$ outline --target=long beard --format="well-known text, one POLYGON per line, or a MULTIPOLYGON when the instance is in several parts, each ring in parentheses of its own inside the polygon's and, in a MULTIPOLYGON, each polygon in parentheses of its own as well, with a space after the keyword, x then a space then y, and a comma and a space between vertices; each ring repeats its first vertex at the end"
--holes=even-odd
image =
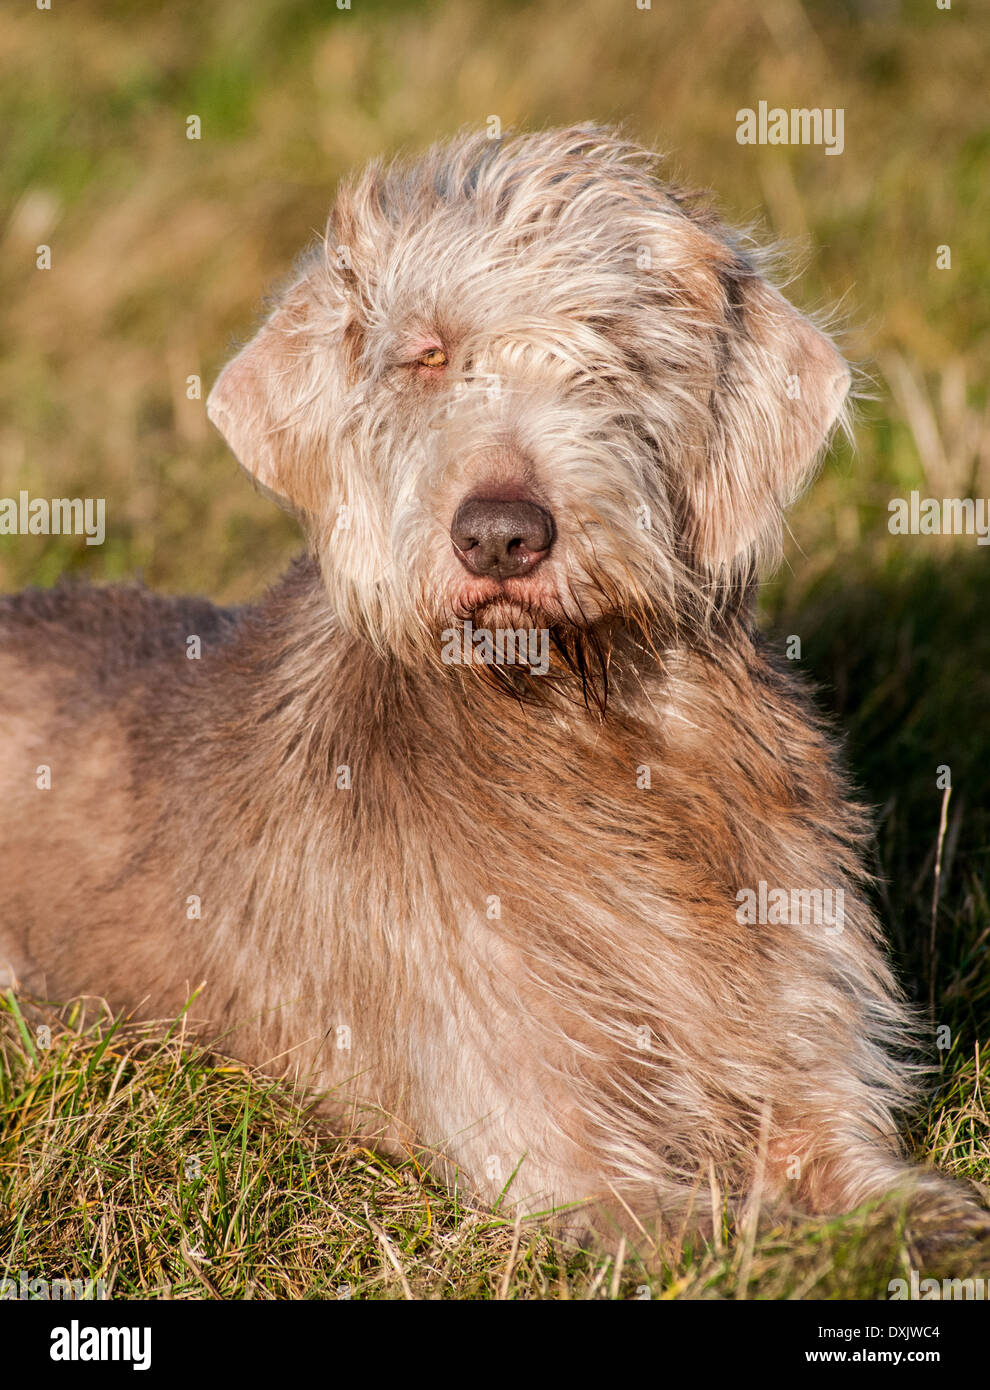
POLYGON ((476 629, 535 630, 545 635, 546 669, 535 670, 525 659, 508 662, 476 659, 470 663, 474 676, 501 694, 523 703, 549 705, 561 701, 588 709, 601 718, 605 716, 611 687, 611 674, 617 654, 637 648, 641 658, 660 660, 655 644, 655 633, 635 615, 611 614, 587 625, 558 619, 549 622, 546 613, 524 611, 519 605, 487 604, 469 617, 476 629))
POLYGON ((524 660, 505 663, 475 659, 471 664, 476 675, 494 689, 522 703, 579 705, 603 718, 608 705, 613 665, 617 657, 624 666, 626 656, 659 663, 657 614, 614 582, 610 574, 584 570, 580 587, 569 585, 564 599, 550 608, 530 606, 514 597, 497 597, 470 611, 456 614, 459 620, 490 631, 521 629, 542 634, 540 671, 535 671, 524 660))

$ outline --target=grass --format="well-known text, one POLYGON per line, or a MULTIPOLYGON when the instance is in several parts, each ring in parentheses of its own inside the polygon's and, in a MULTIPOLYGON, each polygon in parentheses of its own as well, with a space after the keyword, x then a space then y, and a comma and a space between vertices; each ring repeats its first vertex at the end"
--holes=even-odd
MULTIPOLYGON (((98 1001, 78 1002, 59 1015, 6 995, 0 1004, 0 1118, 0 1279, 26 1269, 34 1277, 105 1280, 108 1296, 135 1298, 451 1298, 455 1299, 802 1298, 884 1298, 888 1281, 919 1267, 919 1258, 894 1211, 863 1211, 841 1221, 785 1226, 724 1225, 710 1246, 694 1244, 677 1230, 666 1233, 650 1272, 621 1248, 595 1255, 563 1249, 534 1227, 517 1228, 496 1214, 474 1210, 430 1182, 415 1154, 398 1165, 324 1134, 299 1101, 235 1063, 218 1063, 184 1036, 181 1020, 169 1029, 114 1019, 98 1001), (37 1045, 40 1026, 50 1029, 50 1047, 37 1045)), ((917 1132, 918 1149, 958 1176, 985 1174, 990 1163, 985 1095, 990 1093, 990 1060, 958 1055, 947 1064, 943 1092, 917 1132)), ((981 1271, 953 1253, 944 1272, 958 1278, 981 1271)))
MULTIPOLYGON (((801 662, 845 732, 853 774, 876 815, 877 900, 902 978, 930 1017, 939 1088, 908 1136, 915 1155, 990 1186, 990 775, 990 626, 985 621, 987 552, 969 540, 890 537, 885 512, 892 495, 990 496, 988 427, 990 139, 983 98, 989 41, 967 6, 731 0, 638 10, 625 0, 548 0, 484 5, 356 0, 351 12, 303 0, 104 2, 90 7, 19 8, 0 32, 0 204, 11 210, 0 226, 0 493, 107 497, 110 538, 98 549, 73 538, 0 537, 0 589, 51 583, 66 570, 100 581, 141 574, 155 587, 242 602, 275 577, 299 543, 293 523, 250 490, 185 384, 195 374, 206 390, 233 342, 251 332, 265 289, 284 274, 310 229, 321 227, 336 179, 348 166, 498 115, 505 125, 616 118, 669 153, 672 176, 717 190, 725 214, 787 244, 802 270, 789 292, 805 308, 840 301, 848 322, 842 345, 871 384, 851 450, 842 446, 793 515, 785 565, 765 590, 762 618, 772 640, 801 636, 801 662), (735 111, 759 102, 845 108, 846 153, 736 145, 735 111), (929 952, 944 765, 953 779, 935 914, 936 956, 929 952), (34 269, 38 244, 52 245, 53 270, 34 269), (936 247, 951 246, 952 270, 935 269, 936 247), (184 138, 189 114, 201 117, 202 140, 184 138)), ((915 1256, 893 1213, 867 1212, 823 1226, 726 1230, 711 1248, 692 1247, 672 1231, 650 1276, 629 1259, 569 1253, 433 1188, 413 1157, 395 1168, 322 1134, 298 1101, 234 1065, 217 1065, 182 1035, 111 1020, 94 1000, 49 1017, 7 1000, 0 1010, 0 1271, 108 1279, 114 1292, 141 1297, 338 1297, 562 1298, 653 1297, 879 1297, 915 1256), (36 1045, 42 1018, 53 1029, 50 1049, 36 1045)))

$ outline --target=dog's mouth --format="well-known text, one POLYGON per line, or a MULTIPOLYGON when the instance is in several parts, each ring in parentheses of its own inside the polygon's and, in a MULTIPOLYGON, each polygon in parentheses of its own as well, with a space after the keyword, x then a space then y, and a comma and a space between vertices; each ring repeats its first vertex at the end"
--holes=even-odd
POLYGON ((610 620, 600 616, 595 622, 577 621, 569 615, 552 585, 535 577, 475 580, 461 587, 443 625, 440 651, 444 663, 471 667, 475 675, 517 699, 541 702, 559 697, 604 712, 608 695, 608 671, 612 641, 610 620))
POLYGON ((563 615, 560 603, 553 590, 533 577, 520 576, 501 579, 490 577, 478 578, 462 586, 454 598, 453 611, 455 618, 462 621, 522 621, 550 626, 559 621, 563 615))

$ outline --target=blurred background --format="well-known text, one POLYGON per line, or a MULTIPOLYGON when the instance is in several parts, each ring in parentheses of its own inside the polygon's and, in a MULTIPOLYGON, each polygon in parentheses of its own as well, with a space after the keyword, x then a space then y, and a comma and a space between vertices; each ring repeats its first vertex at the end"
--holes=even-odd
POLYGON ((230 603, 256 595, 300 545, 293 523, 253 492, 185 385, 197 373, 206 393, 224 359, 257 325, 264 295, 325 218, 340 173, 376 155, 420 147, 463 126, 615 121, 667 154, 670 178, 715 191, 724 216, 784 242, 795 273, 787 292, 802 309, 840 306, 844 351, 866 374, 854 448, 841 443, 792 519, 786 563, 766 587, 762 621, 774 643, 801 636, 801 663, 846 731, 855 779, 877 814, 877 894, 910 989, 927 1004, 934 858, 941 802, 935 769, 949 764, 953 780, 938 914, 937 1017, 962 1029, 965 1050, 990 1033, 990 814, 990 550, 969 537, 890 536, 886 508, 892 496, 990 497, 987 364, 990 359, 990 105, 987 94, 990 24, 974 3, 927 0, 653 0, 649 10, 630 0, 414 0, 250 0, 95 0, 83 8, 55 1, 52 10, 8 6, 0 35, 0 296, 0 496, 105 496, 108 504, 108 542, 89 548, 81 538, 0 537, 0 589, 50 584, 67 571, 99 581, 137 576, 164 590, 198 590, 230 603), (768 105, 845 109, 844 152, 834 157, 815 146, 739 146, 736 110, 768 105), (52 246, 52 269, 36 269, 38 245, 52 246), (201 119, 201 139, 186 139, 188 116, 201 119), (937 247, 950 247, 951 269, 936 268, 937 247))

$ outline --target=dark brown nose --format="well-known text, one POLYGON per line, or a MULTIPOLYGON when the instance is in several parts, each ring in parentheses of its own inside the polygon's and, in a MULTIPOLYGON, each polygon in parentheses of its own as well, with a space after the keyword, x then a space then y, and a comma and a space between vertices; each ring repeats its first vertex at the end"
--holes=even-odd
POLYGON ((527 574, 548 554, 553 544, 555 533, 552 515, 536 503, 521 500, 513 501, 469 497, 457 508, 450 531, 451 539, 461 561, 470 572, 502 579, 527 574))

